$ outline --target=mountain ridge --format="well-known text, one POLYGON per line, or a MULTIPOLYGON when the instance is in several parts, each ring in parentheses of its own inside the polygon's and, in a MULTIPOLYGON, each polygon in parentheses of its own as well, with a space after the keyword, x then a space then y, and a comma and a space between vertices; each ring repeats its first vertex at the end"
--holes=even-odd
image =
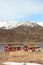
POLYGON ((17 24, 16 27, 14 27, 10 29, 6 29, 1 27, 0 30, 0 43, 16 43, 14 42, 18 43, 20 42, 21 43, 26 42, 30 43, 28 42, 43 42, 43 27, 37 24, 38 23, 28 22, 21 22, 17 24))
POLYGON ((0 21, 0 28, 3 28, 3 29, 12 29, 12 28, 15 28, 21 25, 23 26, 32 26, 32 27, 37 25, 40 25, 41 26, 42 24, 40 25, 40 22, 38 23, 38 22, 35 23, 35 22, 30 22, 30 21, 23 21, 23 22, 19 22, 19 21, 0 21))

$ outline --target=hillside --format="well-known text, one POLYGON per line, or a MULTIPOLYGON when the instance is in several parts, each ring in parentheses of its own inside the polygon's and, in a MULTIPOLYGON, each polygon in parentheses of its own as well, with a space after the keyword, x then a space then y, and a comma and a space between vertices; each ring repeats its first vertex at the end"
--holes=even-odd
MULTIPOLYGON (((0 43, 13 43, 18 42, 16 43, 21 42, 26 42, 24 41, 29 42, 43 42, 43 27, 37 24, 38 23, 26 22, 22 22, 20 23, 19 23, 15 26, 17 27, 13 27, 9 29, 4 28, 6 27, 1 27, 0 30, 0 43)), ((14 26, 14 25, 13 24, 13 26, 14 26)))

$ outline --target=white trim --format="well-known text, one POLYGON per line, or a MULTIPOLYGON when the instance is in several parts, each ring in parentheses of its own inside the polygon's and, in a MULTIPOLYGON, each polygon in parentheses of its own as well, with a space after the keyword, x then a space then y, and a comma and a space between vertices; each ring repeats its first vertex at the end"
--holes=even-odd
POLYGON ((28 46, 26 43, 23 47, 26 45, 28 46))

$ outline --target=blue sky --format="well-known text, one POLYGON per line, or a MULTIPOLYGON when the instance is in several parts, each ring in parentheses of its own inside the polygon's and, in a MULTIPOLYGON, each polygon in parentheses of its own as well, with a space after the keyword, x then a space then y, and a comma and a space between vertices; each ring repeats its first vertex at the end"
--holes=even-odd
POLYGON ((43 22, 43 0, 0 0, 0 20, 6 20, 15 21, 13 20, 20 21, 28 21, 26 20, 38 22, 39 21, 43 22))

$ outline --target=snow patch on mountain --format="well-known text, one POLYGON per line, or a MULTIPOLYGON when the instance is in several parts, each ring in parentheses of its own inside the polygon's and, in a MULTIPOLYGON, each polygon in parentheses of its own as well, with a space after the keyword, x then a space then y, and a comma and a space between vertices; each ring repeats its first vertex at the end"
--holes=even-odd
POLYGON ((24 26, 29 26, 34 27, 32 26, 37 26, 37 24, 29 21, 25 21, 27 22, 20 22, 19 25, 24 26))
POLYGON ((43 27, 43 22, 37 22, 37 24, 43 27))
POLYGON ((26 21, 20 21, 22 22, 16 21, 0 21, 0 28, 9 29, 15 28, 19 26, 31 26, 31 27, 39 25, 43 26, 43 22, 38 22, 36 23, 28 21, 24 22, 26 21))
POLYGON ((0 21, 0 28, 9 29, 14 28, 12 27, 16 27, 17 21, 0 21))

